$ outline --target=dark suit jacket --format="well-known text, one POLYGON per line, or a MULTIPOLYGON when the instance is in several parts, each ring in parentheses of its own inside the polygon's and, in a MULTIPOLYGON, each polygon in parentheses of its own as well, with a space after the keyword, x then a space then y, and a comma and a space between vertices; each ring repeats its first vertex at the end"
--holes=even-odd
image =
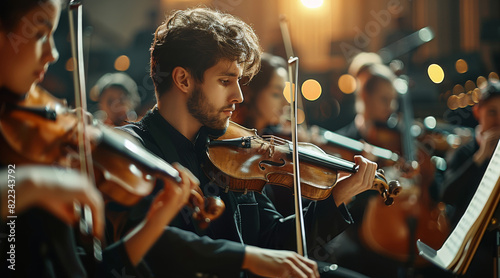
MULTIPOLYGON (((141 121, 121 128, 134 136, 149 150, 169 163, 178 162, 189 169, 200 179, 200 186, 206 195, 217 195, 225 202, 226 208, 222 216, 211 223, 207 230, 201 230, 193 220, 189 209, 184 209, 165 231, 163 235, 148 255, 146 260, 154 273, 162 277, 189 277, 201 272, 215 274, 219 277, 239 277, 244 256, 244 248, 246 244, 269 248, 296 250, 295 227, 295 217, 284 218, 279 214, 266 196, 258 192, 238 193, 230 191, 226 193, 207 178, 202 169, 209 130, 202 128, 199 133, 195 145, 176 130, 154 108, 141 121)), ((305 211, 304 219, 309 250, 314 252, 347 227, 352 220, 344 205, 337 207, 332 197, 326 200, 311 203, 305 211)), ((157 184, 156 191, 132 208, 121 208, 115 204, 108 207, 108 212, 115 215, 126 213, 126 217, 121 216, 118 225, 124 227, 123 231, 128 230, 144 218, 154 195, 161 186, 157 184)))

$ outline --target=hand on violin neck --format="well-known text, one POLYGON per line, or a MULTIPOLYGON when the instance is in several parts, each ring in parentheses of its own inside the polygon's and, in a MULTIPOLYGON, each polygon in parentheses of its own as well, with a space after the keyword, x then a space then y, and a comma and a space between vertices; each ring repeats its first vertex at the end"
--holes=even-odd
POLYGON ((377 168, 377 164, 367 159, 362 156, 356 155, 354 159, 355 164, 359 166, 359 168, 357 172, 351 175, 345 177, 339 178, 339 180, 332 190, 332 196, 334 199, 337 206, 349 202, 351 198, 367 190, 372 189, 373 185, 373 182, 377 168))
POLYGON ((177 163, 171 165, 178 171, 182 181, 178 183, 167 177, 163 178, 164 187, 156 196, 151 205, 145 221, 144 221, 125 237, 125 245, 129 258, 133 265, 137 265, 150 248, 162 234, 165 228, 178 213, 182 207, 186 204, 192 190, 199 186, 199 181, 189 170, 177 163))
POLYGON ((147 216, 148 221, 158 222, 163 224, 163 226, 167 225, 177 214, 180 210, 187 202, 192 189, 193 190, 199 186, 199 181, 189 170, 178 163, 173 163, 172 166, 178 171, 182 180, 179 184, 169 177, 162 178, 164 186, 162 190, 157 194, 151 206, 147 216))

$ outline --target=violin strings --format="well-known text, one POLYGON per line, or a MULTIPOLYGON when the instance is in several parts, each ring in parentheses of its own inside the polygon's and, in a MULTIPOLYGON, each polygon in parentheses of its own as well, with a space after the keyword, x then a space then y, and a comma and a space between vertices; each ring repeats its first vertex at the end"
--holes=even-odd
POLYGON ((286 140, 279 137, 278 137, 271 135, 264 135, 262 136, 265 141, 271 142, 271 145, 276 146, 280 146, 285 145, 289 143, 290 142, 286 140), (279 144, 276 144, 277 143, 279 144))

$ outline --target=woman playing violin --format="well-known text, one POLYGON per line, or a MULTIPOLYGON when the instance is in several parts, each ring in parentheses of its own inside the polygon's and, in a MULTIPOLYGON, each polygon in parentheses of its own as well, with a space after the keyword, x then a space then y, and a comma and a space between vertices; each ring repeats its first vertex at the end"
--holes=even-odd
MULTIPOLYGON (((166 179, 164 187, 152 204, 144 221, 121 241, 104 248, 102 264, 92 260, 92 254, 81 255, 81 251, 77 250, 77 239, 71 227, 79 220, 79 215, 74 212, 75 202, 89 207, 92 215, 94 236, 102 238, 104 234, 104 208, 103 199, 89 178, 76 171, 58 166, 46 166, 24 159, 30 155, 9 148, 2 125, 10 120, 5 115, 5 110, 31 98, 37 83, 41 82, 50 64, 57 60, 58 53, 54 44, 53 34, 58 24, 62 3, 58 0, 28 0, 0 2, 0 121, 0 141, 2 145, 0 196, 1 228, 2 233, 13 235, 10 239, 2 238, 2 262, 1 277, 84 277, 90 275, 97 277, 110 277, 114 272, 128 275, 149 276, 148 272, 144 271, 142 258, 164 228, 186 202, 191 189, 198 185, 197 179, 181 166, 176 166, 183 180, 179 184, 166 179), (22 160, 27 162, 20 164, 13 163, 22 160), (8 210, 14 205, 16 210, 8 210)), ((41 144, 27 138, 22 138, 31 144, 41 144)))

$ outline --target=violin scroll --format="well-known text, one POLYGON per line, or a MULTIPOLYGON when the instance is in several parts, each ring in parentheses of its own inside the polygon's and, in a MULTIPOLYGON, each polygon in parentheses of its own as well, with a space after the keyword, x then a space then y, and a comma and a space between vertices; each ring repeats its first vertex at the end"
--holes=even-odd
POLYGON ((373 188, 374 189, 378 190, 381 196, 384 200, 384 205, 389 206, 394 203, 394 198, 401 192, 402 188, 398 180, 394 180, 387 182, 383 169, 378 169, 374 179, 373 188))
POLYGON ((218 197, 204 197, 203 193, 199 187, 195 188, 197 189, 192 190, 189 199, 189 206, 193 208, 193 213, 192 217, 198 222, 198 226, 203 229, 207 228, 211 221, 217 218, 221 215, 225 208, 224 202, 218 197))

